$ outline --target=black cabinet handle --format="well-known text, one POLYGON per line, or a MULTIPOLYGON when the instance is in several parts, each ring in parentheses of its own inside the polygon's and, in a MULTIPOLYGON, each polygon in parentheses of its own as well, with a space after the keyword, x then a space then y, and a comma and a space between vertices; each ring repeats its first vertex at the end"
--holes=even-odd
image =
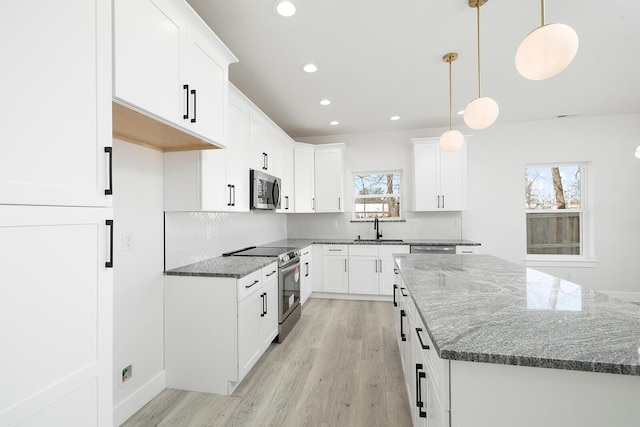
POLYGON ((258 283, 259 283, 259 280, 255 280, 251 285, 246 285, 245 288, 247 289, 253 286, 258 283))
POLYGON ((268 295, 265 291, 264 296, 264 304, 265 308, 264 309, 264 313, 265 315, 268 314, 268 295))
POLYGON ((232 199, 232 187, 234 187, 230 184, 228 184, 229 194, 229 201, 227 205, 228 206, 233 206, 232 199))
POLYGON ((288 210, 289 208, 289 196, 285 196, 285 210, 288 210))
POLYGON ((112 158, 112 147, 104 147, 104 152, 108 154, 109 158, 109 164, 108 168, 109 180, 108 178, 109 185, 107 189, 105 189, 105 195, 111 195, 113 194, 112 189, 112 179, 113 175, 112 158))
POLYGON ((404 293, 405 288, 401 287, 400 290, 401 288, 401 292, 402 296, 406 297, 409 295, 404 293))
POLYGON ((342 209, 341 208, 341 199, 339 196, 338 201, 338 210, 342 209))
POLYGON ((268 170, 269 166, 268 155, 268 153, 265 153, 266 165, 265 170, 268 170))
POLYGON ((430 349, 429 345, 426 345, 424 344, 420 334, 423 330, 422 328, 414 328, 416 329, 416 333, 417 335, 422 348, 422 349, 427 350, 429 350, 430 349))
POLYGON ((401 310, 400 313, 400 331, 401 339, 402 341, 406 341, 406 334, 404 333, 403 318, 407 316, 405 310, 401 310))
POLYGON ((442 207, 444 210, 445 206, 445 195, 442 195, 442 207))
POLYGON ((197 90, 193 89, 190 91, 193 96, 193 118, 190 119, 191 123, 196 123, 197 109, 196 91, 197 90))
POLYGON ((110 255, 109 260, 105 262, 105 267, 108 268, 113 268, 113 249, 114 243, 113 245, 114 239, 114 226, 113 228, 114 221, 110 219, 106 219, 106 224, 110 229, 110 245, 109 243, 110 250, 109 248, 110 255))
POLYGON ((185 96, 186 108, 186 112, 183 116, 183 119, 188 119, 189 117, 189 85, 186 84, 182 86, 185 91, 185 96))
POLYGON ((307 261, 305 264, 306 274, 305 272, 305 277, 308 277, 309 275, 309 264, 307 261))
POLYGON ((396 295, 396 291, 398 288, 398 287, 395 283, 393 286, 393 303, 396 308, 397 306, 396 295))
POLYGON ((233 200, 232 205, 235 206, 236 202, 236 196, 235 185, 232 185, 233 196, 233 200))
POLYGON ((426 373, 422 371, 423 369, 423 364, 416 364, 416 394, 417 400, 416 405, 419 409, 419 415, 422 419, 427 417, 427 413, 421 409, 424 407, 424 403, 422 399, 421 379, 426 378, 426 373))
POLYGON ((268 155, 264 152, 262 153, 263 157, 263 165, 262 169, 265 170, 267 169, 266 156, 268 155))
POLYGON ((437 208, 440 208, 440 195, 438 195, 437 198, 437 208))
POLYGON ((264 317, 266 313, 265 308, 265 298, 266 294, 264 292, 262 295, 261 293, 262 303, 262 311, 260 316, 263 317, 264 317))
POLYGON ((276 270, 275 270, 270 273, 266 274, 267 277, 271 277, 270 276, 276 273, 276 270))

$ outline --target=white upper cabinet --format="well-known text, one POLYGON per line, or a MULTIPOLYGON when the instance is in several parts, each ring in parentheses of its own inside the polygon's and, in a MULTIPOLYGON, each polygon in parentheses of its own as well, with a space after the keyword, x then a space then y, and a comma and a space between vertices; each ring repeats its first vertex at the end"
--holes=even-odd
POLYGON ((276 148, 276 167, 275 176, 281 179, 281 207, 277 212, 288 213, 294 213, 294 152, 293 143, 286 135, 282 135, 277 139, 276 148))
POLYGON ((315 212, 344 212, 344 207, 343 156, 344 144, 329 144, 325 145, 319 146, 315 149, 314 159, 315 163, 315 212))
POLYGON ((295 210, 296 213, 311 213, 315 212, 315 200, 314 175, 315 171, 314 156, 314 147, 308 144, 296 143, 294 147, 294 156, 295 210))
POLYGON ((263 115, 261 111, 254 106, 251 111, 250 122, 250 168, 272 175, 275 175, 275 166, 276 162, 275 155, 275 141, 274 130, 270 128, 275 126, 263 115))
POLYGON ((111 146, 111 2, 103 0, 70 0, 63 3, 39 0, 27 2, 19 1, 3 2, 2 12, 3 24, 0 29, 0 50, 2 54, 2 77, 0 81, 0 108, 3 118, 0 128, 0 204, 83 206, 112 206, 112 197, 104 192, 110 189, 109 154, 104 151, 111 146))
POLYGON ((244 96, 234 87, 230 85, 229 106, 229 130, 228 147, 223 151, 226 151, 226 183, 225 188, 227 193, 225 197, 227 208, 231 211, 249 211, 249 154, 250 132, 250 105, 244 96))
POLYGON ((441 150, 437 138, 412 139, 414 150, 414 163, 415 211, 458 211, 466 209, 467 197, 466 144, 459 150, 455 152, 446 152, 441 150))
POLYGON ((228 65, 238 60, 185 2, 172 0, 114 0, 114 72, 113 97, 119 102, 215 144, 225 146, 227 137, 228 65))

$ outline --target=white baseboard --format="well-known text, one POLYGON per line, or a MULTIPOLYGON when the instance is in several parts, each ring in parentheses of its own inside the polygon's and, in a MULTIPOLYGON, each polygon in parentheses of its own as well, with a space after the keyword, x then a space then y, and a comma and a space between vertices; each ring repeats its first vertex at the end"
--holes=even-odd
POLYGON ((379 301, 392 302, 392 296, 388 295, 373 295, 357 294, 335 293, 317 292, 313 292, 309 298, 326 299, 332 299, 355 300, 375 301, 379 301))
POLYGON ((627 292, 607 291, 600 291, 612 297, 620 299, 626 301, 640 303, 640 292, 627 292))
POLYGON ((118 427, 121 425, 159 393, 166 388, 166 371, 162 371, 118 404, 114 406, 113 416, 114 420, 114 427, 118 427))

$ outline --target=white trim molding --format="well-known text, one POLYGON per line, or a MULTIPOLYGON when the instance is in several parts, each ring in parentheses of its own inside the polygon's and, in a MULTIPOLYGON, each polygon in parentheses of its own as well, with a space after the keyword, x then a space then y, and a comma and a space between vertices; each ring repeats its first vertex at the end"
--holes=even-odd
POLYGON ((120 426, 158 394, 166 388, 166 371, 162 371, 126 398, 114 406, 113 414, 114 426, 120 426))

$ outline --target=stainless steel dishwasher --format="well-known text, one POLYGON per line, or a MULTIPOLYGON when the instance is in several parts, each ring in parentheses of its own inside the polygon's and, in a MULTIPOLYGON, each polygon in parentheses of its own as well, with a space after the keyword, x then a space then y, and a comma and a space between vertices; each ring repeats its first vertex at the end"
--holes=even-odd
POLYGON ((410 252, 413 253, 436 254, 456 254, 456 245, 410 245, 410 252))

